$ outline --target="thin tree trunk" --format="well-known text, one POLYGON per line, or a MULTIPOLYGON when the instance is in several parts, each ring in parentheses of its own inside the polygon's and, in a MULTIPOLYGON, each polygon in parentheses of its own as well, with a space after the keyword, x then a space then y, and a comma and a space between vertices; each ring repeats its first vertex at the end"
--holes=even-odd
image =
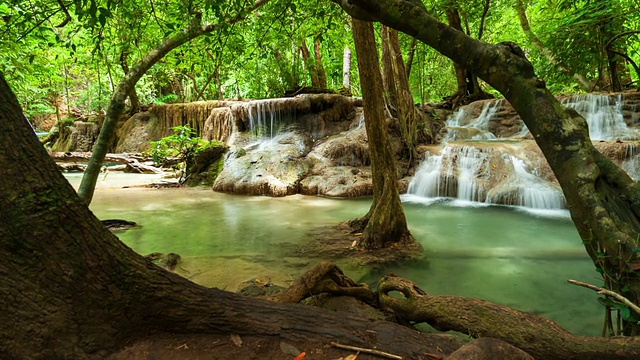
POLYGON ((530 26, 526 13, 526 8, 522 0, 518 0, 516 4, 516 10, 517 10, 521 26, 527 37, 536 48, 553 64, 557 66, 561 71, 574 78, 584 91, 593 91, 595 84, 582 75, 574 72, 570 70, 559 62, 552 53, 533 32, 530 26))
POLYGON ((388 247, 399 242, 414 241, 407 227, 406 220, 399 195, 395 160, 388 139, 383 106, 382 82, 373 27, 372 23, 353 19, 353 28, 362 92, 366 131, 370 150, 374 193, 372 205, 368 213, 360 222, 367 224, 364 228, 361 244, 365 249, 374 249, 388 247))
POLYGON ((318 87, 322 89, 326 89, 328 85, 326 72, 323 65, 322 59, 321 48, 321 41, 316 39, 314 42, 314 48, 315 66, 317 70, 318 80, 318 87))
POLYGON ((407 159, 409 159, 409 168, 413 167, 413 162, 416 156, 417 136, 416 124, 418 115, 415 108, 402 56, 397 30, 382 26, 384 64, 385 82, 385 90, 389 92, 388 96, 391 101, 391 106, 394 108, 397 121, 397 125, 404 145, 407 159))
POLYGON ((301 42, 300 49, 303 59, 311 78, 312 86, 317 88, 321 88, 320 85, 320 80, 318 70, 314 58, 312 58, 309 50, 304 39, 301 42))
POLYGON ((392 62, 393 62, 391 51, 389 44, 388 37, 389 27, 383 26, 381 30, 382 46, 382 77, 383 83, 385 104, 390 117, 397 117, 398 99, 398 95, 396 89, 392 62))
POLYGON ((417 39, 413 38, 410 46, 410 50, 408 55, 407 58, 406 71, 406 75, 407 79, 410 79, 411 72, 414 60, 415 53, 416 51, 417 39))
POLYGON ((83 176, 78 192, 81 199, 87 204, 91 202, 104 157, 109 150, 114 138, 116 125, 124 109, 124 103, 127 97, 134 88, 138 80, 157 62, 173 49, 201 35, 212 32, 222 26, 241 21, 254 10, 266 4, 269 0, 258 0, 246 9, 221 23, 201 25, 201 14, 197 14, 188 27, 182 30, 177 34, 164 40, 141 60, 133 66, 118 85, 112 97, 99 135, 94 145, 92 157, 83 176))
POLYGON ((352 54, 351 49, 347 46, 349 45, 345 45, 343 56, 343 87, 346 89, 350 90, 351 88, 351 62, 352 54))
MULTIPOLYGON (((130 114, 134 114, 138 112, 140 108, 140 101, 136 91, 135 86, 129 94, 130 106, 130 114)), ((122 68, 125 75, 129 72, 129 67, 127 62, 128 52, 122 51, 120 57, 120 63, 122 68)))
POLYGON ((486 0, 481 18, 481 22, 480 23, 478 33, 478 37, 477 35, 478 40, 481 40, 484 32, 485 23, 488 12, 490 8, 490 0, 486 0))

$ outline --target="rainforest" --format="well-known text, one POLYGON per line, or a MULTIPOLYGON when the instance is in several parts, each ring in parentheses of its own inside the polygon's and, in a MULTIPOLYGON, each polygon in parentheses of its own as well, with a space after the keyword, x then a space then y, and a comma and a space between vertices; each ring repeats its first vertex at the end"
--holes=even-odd
POLYGON ((8 359, 580 359, 632 359, 640 356, 640 146, 640 5, 637 1, 415 0, 230 0, 119 2, 98 0, 7 1, 0 4, 0 270, 1 305, 0 357, 8 359))

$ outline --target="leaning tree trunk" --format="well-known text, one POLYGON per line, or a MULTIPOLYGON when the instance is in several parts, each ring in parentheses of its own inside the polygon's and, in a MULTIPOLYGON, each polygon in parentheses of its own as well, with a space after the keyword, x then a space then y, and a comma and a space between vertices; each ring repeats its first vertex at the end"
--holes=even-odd
POLYGON ((112 144, 117 123, 123 112, 125 100, 134 89, 137 82, 150 68, 172 50, 203 34, 209 33, 221 27, 241 21, 254 10, 266 4, 269 0, 258 0, 234 16, 226 19, 220 23, 202 25, 202 14, 198 12, 188 27, 182 30, 177 34, 166 39, 153 49, 141 60, 133 66, 116 88, 108 106, 106 115, 98 137, 93 148, 93 155, 84 173, 78 192, 79 195, 87 205, 91 202, 104 157, 112 144))
POLYGON ((374 249, 388 247, 399 242, 410 241, 415 241, 408 230, 403 208, 399 196, 395 161, 388 138, 383 105, 382 82, 373 27, 371 23, 361 21, 353 19, 353 31, 359 70, 363 101, 365 124, 371 158, 372 177, 374 197, 369 213, 362 219, 361 223, 365 224, 361 244, 365 249, 374 249))
POLYGON ((628 174, 596 150, 589 137, 587 122, 576 112, 561 105, 547 88, 543 80, 537 77, 532 65, 525 57, 521 49, 515 43, 505 43, 490 45, 472 38, 446 25, 429 15, 422 2, 415 0, 348 0, 341 6, 353 16, 368 20, 376 20, 417 38, 472 71, 503 94, 524 121, 550 165, 562 188, 573 220, 589 254, 598 270, 613 283, 611 289, 624 295, 636 304, 640 304, 640 260, 639 256, 640 222, 640 184, 634 182, 628 174))
POLYGON ((145 336, 160 332, 237 334, 242 335, 264 335, 292 342, 309 341, 322 345, 333 341, 346 342, 352 345, 378 349, 415 359, 429 347, 442 355, 452 352, 461 344, 450 336, 422 334, 403 326, 383 321, 370 321, 352 316, 301 305, 269 302, 200 286, 161 268, 135 253, 104 227, 83 203, 50 159, 25 119, 15 97, 0 73, 0 294, 0 320, 4 326, 0 327, 0 359, 74 359, 103 358, 111 352, 145 336))
POLYGON ((593 91, 595 84, 583 75, 574 72, 569 69, 559 62, 557 58, 553 54, 543 43, 532 30, 526 14, 526 8, 522 0, 518 0, 515 7, 517 11, 522 29, 529 40, 551 63, 557 66, 561 71, 570 76, 572 76, 584 91, 593 91))

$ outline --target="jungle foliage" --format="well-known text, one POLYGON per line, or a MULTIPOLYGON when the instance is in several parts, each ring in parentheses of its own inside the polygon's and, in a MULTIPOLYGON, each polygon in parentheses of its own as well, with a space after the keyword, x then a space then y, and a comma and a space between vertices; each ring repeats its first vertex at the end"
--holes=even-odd
MULTIPOLYGON (((109 0, 76 1, 67 3, 50 0, 34 2, 14 0, 0 4, 0 68, 14 88, 28 118, 38 126, 44 117, 51 121, 67 117, 104 113, 112 93, 131 65, 136 63, 162 40, 187 26, 192 17, 184 14, 202 13, 204 23, 214 23, 248 4, 245 0, 213 1, 119 3, 109 0)), ((345 47, 354 48, 350 21, 347 15, 327 1, 291 0, 273 0, 240 23, 234 23, 198 38, 168 54, 137 83, 135 92, 141 104, 183 102, 207 99, 281 97, 285 92, 312 85, 313 71, 304 55, 305 48, 326 74, 326 87, 340 90, 343 80, 343 52, 345 47)), ((640 7, 637 0, 594 0, 576 1, 554 0, 526 1, 506 0, 477 0, 466 2, 451 0, 430 0, 424 2, 433 15, 447 23, 447 11, 456 10, 464 33, 491 43, 514 41, 521 45, 553 92, 578 92, 582 89, 561 67, 585 76, 594 86, 594 90, 610 90, 638 85, 638 75, 631 62, 640 63, 640 35, 631 31, 640 29, 640 7), (522 30, 515 7, 518 2, 523 3, 532 31, 559 62, 553 64, 529 39, 522 30)), ((436 102, 455 93, 457 86, 453 63, 432 49, 400 33, 400 42, 405 60, 411 57, 410 85, 416 102, 436 102)), ((358 76, 353 76, 353 92, 359 96, 358 76)), ((484 90, 498 96, 487 84, 480 82, 484 90)))

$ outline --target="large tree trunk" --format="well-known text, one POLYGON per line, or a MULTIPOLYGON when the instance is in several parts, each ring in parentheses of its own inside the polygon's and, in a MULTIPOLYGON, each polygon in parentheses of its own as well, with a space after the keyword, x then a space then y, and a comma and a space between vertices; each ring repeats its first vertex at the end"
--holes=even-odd
POLYGON ((400 46, 399 38, 397 30, 383 26, 382 31, 383 56, 384 60, 385 88, 390 106, 395 111, 394 114, 397 120, 397 126, 405 148, 405 155, 409 162, 409 168, 413 167, 413 163, 417 155, 416 148, 418 140, 417 131, 417 119, 419 114, 414 105, 413 97, 411 93, 400 46))
POLYGON ((429 15, 422 2, 415 0, 351 0, 343 4, 343 8, 352 15, 369 20, 377 20, 417 38, 472 71, 504 95, 524 121, 547 159, 563 190, 572 218, 590 256, 599 271, 612 281, 612 290, 621 293, 636 304, 640 304, 640 278, 637 272, 640 268, 639 250, 640 227, 640 184, 635 183, 625 172, 596 150, 589 137, 587 123, 577 112, 562 106, 552 93, 547 90, 544 81, 536 76, 533 66, 525 57, 521 49, 514 42, 491 45, 476 40, 446 25, 429 15))
POLYGON ((370 321, 341 313, 330 312, 307 306, 269 302, 200 286, 161 268, 135 253, 104 227, 83 203, 49 158, 25 119, 4 78, 0 75, 0 260, 0 286, 1 298, 0 359, 74 359, 101 358, 121 346, 157 332, 244 334, 265 335, 293 342, 302 340, 326 343, 333 341, 382 350, 415 359, 427 349, 442 355, 452 352, 461 344, 450 336, 422 334, 406 327, 383 321, 370 321))
POLYGON ((404 212, 399 196, 395 159, 389 143, 383 105, 382 82, 374 32, 372 24, 354 19, 353 28, 363 99, 363 105, 365 120, 365 124, 371 158, 372 177, 374 198, 369 213, 358 223, 365 224, 361 244, 365 249, 374 249, 388 247, 399 242, 409 241, 414 242, 408 229, 404 212))
POLYGON ((254 10, 266 4, 269 0, 258 0, 234 16, 226 19, 220 23, 202 25, 202 14, 198 13, 188 27, 182 30, 177 34, 166 39, 153 49, 141 60, 133 66, 118 85, 110 101, 100 133, 94 145, 92 158, 87 167, 78 190, 78 194, 87 205, 91 202, 104 157, 107 153, 115 135, 116 125, 123 113, 125 100, 133 90, 138 80, 157 62, 172 50, 203 34, 209 33, 223 26, 241 21, 254 10))

